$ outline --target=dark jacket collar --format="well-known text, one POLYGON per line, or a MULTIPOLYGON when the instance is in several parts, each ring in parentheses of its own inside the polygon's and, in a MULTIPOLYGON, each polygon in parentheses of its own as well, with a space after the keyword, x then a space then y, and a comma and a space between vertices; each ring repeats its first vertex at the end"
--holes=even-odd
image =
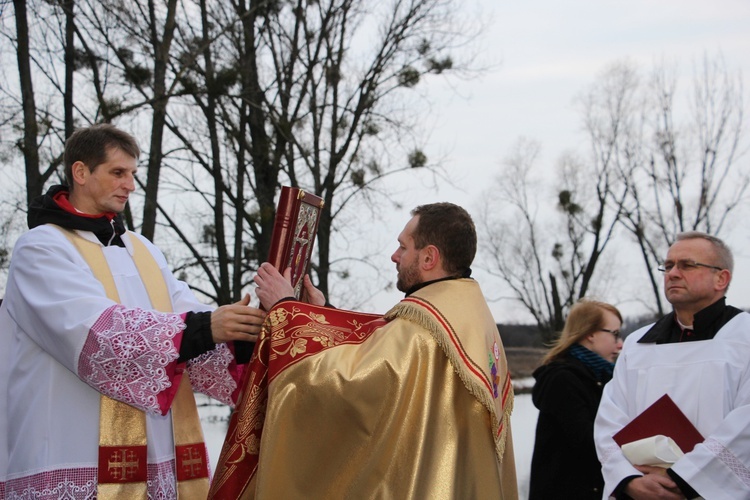
POLYGON ((55 224, 68 229, 89 231, 95 234, 101 243, 106 246, 113 245, 124 246, 120 236, 126 231, 120 214, 112 213, 105 213, 94 215, 79 213, 74 209, 68 200, 69 191, 67 186, 58 185, 50 188, 47 193, 33 200, 30 204, 27 219, 29 229, 46 224, 55 224))
POLYGON ((666 315, 656 322, 649 331, 638 340, 639 343, 654 343, 658 344, 705 340, 713 339, 720 329, 742 310, 727 305, 724 297, 695 314, 694 318, 693 331, 692 335, 685 335, 676 319, 674 311, 666 315))

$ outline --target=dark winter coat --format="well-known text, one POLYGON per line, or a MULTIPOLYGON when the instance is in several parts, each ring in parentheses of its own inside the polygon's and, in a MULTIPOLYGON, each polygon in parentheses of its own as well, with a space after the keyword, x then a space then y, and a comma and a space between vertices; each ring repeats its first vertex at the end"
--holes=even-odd
POLYGON ((568 499, 601 499, 603 486, 601 467, 596 454, 593 434, 594 422, 604 385, 608 380, 597 380, 593 372, 582 362, 567 353, 561 358, 540 367, 533 373, 536 380, 532 393, 532 401, 539 410, 534 449, 531 468, 529 500, 568 499))

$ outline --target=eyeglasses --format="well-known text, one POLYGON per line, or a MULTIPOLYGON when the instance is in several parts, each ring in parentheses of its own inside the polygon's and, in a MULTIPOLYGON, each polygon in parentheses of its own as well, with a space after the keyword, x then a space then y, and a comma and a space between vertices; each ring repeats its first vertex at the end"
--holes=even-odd
POLYGON ((611 333, 613 336, 614 334, 615 339, 619 339, 620 337, 620 330, 613 330, 604 328, 600 328, 599 330, 604 332, 611 333))
POLYGON ((700 263, 693 260, 689 260, 681 259, 683 260, 672 261, 668 261, 658 268, 658 272, 659 271, 663 273, 670 272, 675 266, 680 271, 685 272, 694 270, 698 268, 698 267, 702 267, 720 271, 724 269, 717 266, 700 263))

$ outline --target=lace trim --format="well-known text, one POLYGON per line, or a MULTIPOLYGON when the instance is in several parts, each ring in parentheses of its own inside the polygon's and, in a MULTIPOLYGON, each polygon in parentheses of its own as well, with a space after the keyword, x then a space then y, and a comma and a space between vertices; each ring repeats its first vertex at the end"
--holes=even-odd
POLYGON ((87 383, 101 393, 154 414, 161 414, 157 395, 171 386, 171 378, 166 369, 167 365, 178 358, 179 353, 174 344, 174 337, 184 329, 184 324, 179 315, 148 311, 136 308, 130 309, 117 304, 104 311, 90 330, 79 359, 79 375, 87 383))
POLYGON ((156 500, 173 500, 177 498, 175 464, 174 459, 170 461, 148 465, 148 493, 149 499, 156 500))
MULTIPOLYGON (((0 490, 3 494, 2 498, 9 500, 42 500, 55 499, 78 500, 95 500, 97 492, 97 468, 71 468, 54 470, 10 480, 5 483, 0 483, 0 490)), ((175 467, 174 460, 154 464, 148 464, 148 478, 147 482, 149 499, 170 500, 177 498, 175 480, 175 467)))
POLYGON ((602 450, 602 458, 601 463, 604 464, 610 461, 613 456, 621 452, 620 447, 615 445, 611 445, 602 450))
POLYGON ((218 344, 216 348, 195 358, 188 363, 188 372, 193 390, 201 392, 214 398, 234 408, 233 394, 237 388, 237 383, 229 370, 230 366, 234 362, 234 357, 226 344, 218 344))
POLYGON ((750 471, 731 451, 718 441, 712 438, 708 438, 702 443, 741 480, 744 485, 750 487, 750 471))

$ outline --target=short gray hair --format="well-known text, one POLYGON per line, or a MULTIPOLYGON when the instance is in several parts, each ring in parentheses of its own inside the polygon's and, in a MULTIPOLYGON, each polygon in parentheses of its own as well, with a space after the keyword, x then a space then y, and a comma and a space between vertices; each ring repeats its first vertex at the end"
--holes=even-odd
POLYGON ((734 261, 732 252, 725 242, 719 238, 699 231, 689 231, 677 234, 675 241, 681 241, 693 239, 703 239, 709 241, 712 245, 718 259, 718 266, 724 269, 728 269, 732 273, 733 271, 734 261))

